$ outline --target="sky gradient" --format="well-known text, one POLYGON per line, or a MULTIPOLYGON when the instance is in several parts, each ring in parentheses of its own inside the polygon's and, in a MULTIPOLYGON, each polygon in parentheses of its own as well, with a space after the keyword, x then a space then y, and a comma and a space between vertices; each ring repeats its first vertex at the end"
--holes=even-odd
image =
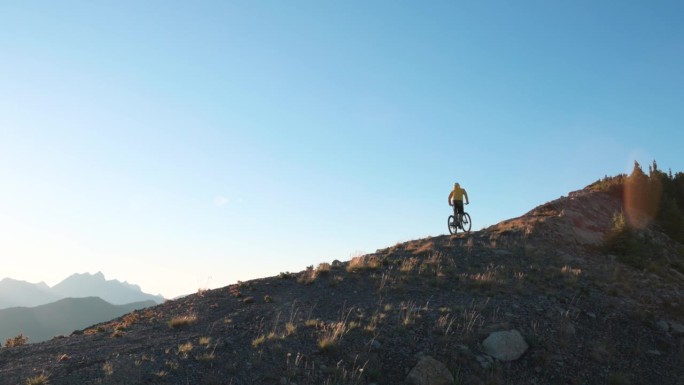
POLYGON ((4 1, 0 3, 0 254, 3 276, 53 285, 73 273, 102 271, 106 277, 139 284, 144 291, 169 297, 317 265, 413 239, 445 234, 449 191, 456 180, 468 191, 475 230, 524 214, 533 207, 583 187, 602 177, 630 171, 635 160, 648 165, 654 158, 664 170, 684 171, 684 70, 684 4, 680 1, 465 2, 363 1, 192 1, 4 1))

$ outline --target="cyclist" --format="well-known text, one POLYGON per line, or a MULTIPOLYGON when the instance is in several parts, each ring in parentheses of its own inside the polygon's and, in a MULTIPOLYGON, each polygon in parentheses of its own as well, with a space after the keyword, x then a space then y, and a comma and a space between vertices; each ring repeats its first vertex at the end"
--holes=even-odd
POLYGON ((463 199, 465 196, 465 205, 469 204, 469 200, 468 195, 465 189, 461 188, 459 183, 456 182, 453 189, 449 195, 448 200, 449 205, 453 206, 454 212, 454 217, 456 218, 459 228, 461 228, 462 216, 464 212, 463 199))

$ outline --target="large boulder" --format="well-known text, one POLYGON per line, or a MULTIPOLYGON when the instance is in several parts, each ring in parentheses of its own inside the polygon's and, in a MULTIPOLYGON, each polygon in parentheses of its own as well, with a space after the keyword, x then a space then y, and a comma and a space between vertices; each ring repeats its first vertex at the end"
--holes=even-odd
POLYGON ((454 378, 444 364, 428 356, 426 356, 421 358, 414 368, 410 371, 406 381, 408 384, 415 385, 449 385, 454 383, 454 378))
POLYGON ((487 354, 501 361, 512 361, 517 359, 530 347, 518 331, 514 329, 509 331, 502 331, 491 333, 482 343, 484 350, 487 354))

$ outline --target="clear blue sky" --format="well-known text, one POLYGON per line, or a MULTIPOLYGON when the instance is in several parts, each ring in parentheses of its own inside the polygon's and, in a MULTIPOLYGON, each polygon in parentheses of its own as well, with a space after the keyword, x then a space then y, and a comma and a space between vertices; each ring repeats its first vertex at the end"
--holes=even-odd
POLYGON ((290 271, 394 245, 398 242, 446 233, 447 196, 455 180, 468 190, 476 230, 515 216, 601 178, 630 170, 635 159, 645 165, 655 158, 661 167, 683 172, 684 114, 684 1, 24 1, 1 1, 0 7, 0 276, 54 284, 74 272, 104 272, 107 278, 139 283, 143 290, 168 297, 290 271))

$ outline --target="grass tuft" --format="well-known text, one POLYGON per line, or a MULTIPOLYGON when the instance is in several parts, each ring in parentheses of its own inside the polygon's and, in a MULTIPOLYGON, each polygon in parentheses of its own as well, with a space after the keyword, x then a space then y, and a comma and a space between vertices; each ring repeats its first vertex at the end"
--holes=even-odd
POLYGON ((168 326, 173 329, 175 329, 188 326, 193 324, 197 322, 197 318, 196 315, 184 315, 186 316, 181 316, 172 318, 168 323, 168 326))
POLYGON ((28 378, 26 381, 26 385, 44 385, 48 384, 48 376, 44 374, 41 374, 36 376, 28 378))

